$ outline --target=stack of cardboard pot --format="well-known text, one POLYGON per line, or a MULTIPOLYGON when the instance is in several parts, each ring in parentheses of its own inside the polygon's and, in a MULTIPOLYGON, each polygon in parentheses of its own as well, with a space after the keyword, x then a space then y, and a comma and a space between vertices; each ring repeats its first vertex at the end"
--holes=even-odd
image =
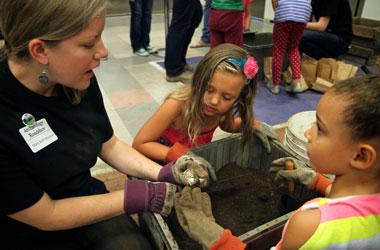
MULTIPOLYGON (((358 68, 350 64, 331 58, 324 58, 317 60, 307 57, 302 58, 302 67, 301 86, 303 91, 308 89, 312 89, 320 92, 324 92, 338 82, 352 77, 356 74, 358 68)), ((264 73, 266 78, 271 79, 272 75, 272 58, 267 56, 264 60, 264 73)), ((282 82, 286 84, 290 84, 292 80, 292 76, 290 66, 282 73, 282 82)))

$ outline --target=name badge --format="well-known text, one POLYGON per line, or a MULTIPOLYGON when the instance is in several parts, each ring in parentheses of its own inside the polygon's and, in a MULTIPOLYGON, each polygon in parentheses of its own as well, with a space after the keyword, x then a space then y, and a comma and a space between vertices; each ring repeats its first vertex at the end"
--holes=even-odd
POLYGON ((49 145, 58 139, 56 135, 52 130, 46 120, 46 119, 43 118, 29 126, 26 126, 20 129, 19 131, 26 142, 28 146, 29 146, 33 153, 35 153, 49 145))

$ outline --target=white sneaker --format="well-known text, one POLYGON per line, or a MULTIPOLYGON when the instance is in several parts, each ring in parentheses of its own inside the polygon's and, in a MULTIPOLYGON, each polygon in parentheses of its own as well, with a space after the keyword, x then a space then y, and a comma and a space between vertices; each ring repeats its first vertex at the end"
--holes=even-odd
POLYGON ((293 84, 288 84, 286 87, 286 91, 292 93, 298 93, 302 92, 302 89, 301 88, 300 83, 291 83, 293 84))
POLYGON ((154 54, 158 53, 158 49, 157 49, 154 47, 148 46, 144 49, 150 54, 154 54))
POLYGON ((147 51, 143 48, 141 48, 137 50, 133 53, 139 56, 146 57, 150 55, 148 51, 147 51))
POLYGON ((267 82, 266 86, 267 88, 271 93, 276 95, 279 94, 280 90, 279 85, 277 85, 273 84, 272 80, 268 79, 267 80, 266 78, 267 82))

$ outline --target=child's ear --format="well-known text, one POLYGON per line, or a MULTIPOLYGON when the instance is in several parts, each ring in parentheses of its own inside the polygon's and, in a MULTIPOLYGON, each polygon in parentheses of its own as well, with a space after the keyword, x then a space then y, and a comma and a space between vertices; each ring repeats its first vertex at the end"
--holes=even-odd
POLYGON ((48 59, 46 51, 46 43, 40 39, 36 38, 31 40, 30 39, 28 46, 29 52, 31 57, 41 64, 45 65, 48 64, 48 59))
POLYGON ((369 168, 370 167, 376 162, 378 155, 377 151, 372 145, 363 143, 362 144, 358 144, 357 149, 354 156, 351 160, 351 166, 355 168, 364 170, 369 168))

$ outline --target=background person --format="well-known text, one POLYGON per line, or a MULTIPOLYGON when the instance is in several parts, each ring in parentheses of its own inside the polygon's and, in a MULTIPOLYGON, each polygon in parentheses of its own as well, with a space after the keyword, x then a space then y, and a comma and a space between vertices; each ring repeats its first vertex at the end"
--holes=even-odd
POLYGON ((93 71, 108 54, 101 38, 105 23, 106 0, 45 1, 41 0, 2 0, 0 4, 0 24, 7 45, 1 50, 0 69, 0 112, 5 121, 0 126, 0 197, 0 231, 2 236, 1 249, 152 249, 149 241, 128 214, 146 211, 169 215, 176 186, 166 181, 178 184, 189 184, 183 173, 190 165, 196 178, 195 184, 200 186, 208 184, 207 162, 198 156, 185 156, 163 167, 148 159, 120 140, 115 136, 106 112, 96 78, 93 71), (96 162, 97 156, 121 173, 160 182, 150 182, 146 180, 127 180, 124 190, 108 193, 104 184, 91 176, 90 169, 96 162))
POLYGON ((289 59, 292 72, 292 83, 287 86, 286 90, 293 93, 301 92, 300 79, 301 81, 301 57, 299 51, 299 44, 307 22, 310 18, 311 10, 310 0, 295 0, 291 1, 281 0, 272 0, 273 9, 275 10, 274 24, 273 29, 273 39, 272 62, 272 82, 268 78, 266 86, 272 94, 279 94, 284 55, 287 53, 289 59))
POLYGON ((166 39, 165 58, 166 80, 169 82, 175 82, 179 81, 185 83, 190 83, 192 76, 192 68, 186 61, 186 57, 187 51, 195 30, 202 20, 202 7, 199 0, 173 0, 172 18, 171 21, 166 39))
POLYGON ((349 3, 347 0, 312 0, 311 4, 312 6, 312 11, 315 21, 308 22, 300 43, 300 51, 313 58, 318 60, 322 58, 335 58, 341 54, 347 52, 353 38, 352 25, 352 15, 349 3))
POLYGON ((231 43, 241 47, 243 46, 243 33, 244 29, 243 20, 243 0, 212 0, 211 7, 209 22, 209 27, 211 34, 211 42, 210 47, 212 48, 223 43, 231 43))
MULTIPOLYGON (((298 249, 374 249, 380 245, 380 210, 378 205, 380 201, 380 110, 377 105, 380 100, 380 75, 365 75, 343 81, 333 86, 321 99, 317 108, 317 121, 305 134, 308 141, 308 154, 313 167, 317 172, 336 175, 330 192, 326 198, 316 198, 306 203, 290 217, 283 230, 282 238, 274 249, 280 250, 298 249)), ((244 249, 246 246, 228 230, 224 229, 216 223, 212 215, 210 198, 207 193, 202 193, 199 188, 185 187, 181 193, 177 193, 175 199, 175 208, 179 222, 188 235, 209 249, 244 249)))
POLYGON ((190 44, 190 48, 194 48, 209 47, 210 45, 210 31, 208 25, 209 16, 211 7, 211 0, 205 0, 205 3, 203 11, 203 22, 202 35, 200 39, 195 43, 191 45, 190 44))
POLYGON ((152 14, 153 0, 129 0, 130 8, 131 8, 130 35, 131 44, 133 51, 136 55, 143 56, 148 56, 151 54, 155 54, 159 51, 155 48, 150 46, 150 39, 149 35, 151 30, 151 24, 152 14))

